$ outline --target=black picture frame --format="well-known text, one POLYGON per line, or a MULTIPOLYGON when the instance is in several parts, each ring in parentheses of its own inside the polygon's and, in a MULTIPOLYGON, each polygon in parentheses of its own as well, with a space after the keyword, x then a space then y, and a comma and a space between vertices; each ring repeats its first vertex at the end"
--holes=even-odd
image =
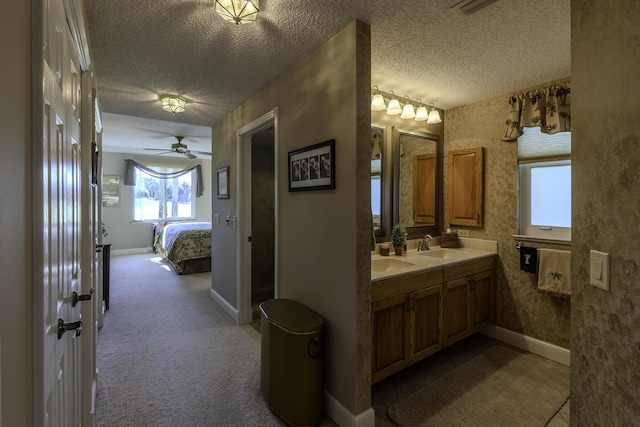
POLYGON ((288 155, 288 188, 290 192, 322 190, 335 189, 335 140, 331 139, 320 143, 289 152, 288 155))
POLYGON ((217 169, 217 198, 222 199, 227 199, 230 197, 229 192, 229 166, 225 166, 217 169))

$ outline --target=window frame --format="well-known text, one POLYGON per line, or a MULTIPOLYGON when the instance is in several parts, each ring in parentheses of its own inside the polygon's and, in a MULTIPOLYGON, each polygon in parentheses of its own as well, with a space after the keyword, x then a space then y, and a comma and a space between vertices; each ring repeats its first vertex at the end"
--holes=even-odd
MULTIPOLYGON (((136 219, 136 203, 137 199, 136 195, 137 185, 132 186, 132 223, 151 223, 165 221, 177 222, 186 221, 192 221, 196 219, 196 202, 195 187, 194 183, 197 179, 197 174, 195 169, 189 172, 191 179, 190 193, 191 215, 188 216, 167 217, 165 212, 165 218, 154 218, 136 219)), ((174 179, 178 179, 181 177, 173 178, 160 178, 154 177, 148 174, 143 170, 136 168, 134 169, 138 179, 143 174, 150 178, 159 180, 160 182, 164 181, 165 190, 168 184, 167 181, 171 181, 174 179)), ((156 167, 159 171, 168 172, 172 171, 175 168, 165 167, 156 167)))
POLYGON ((564 159, 540 160, 519 163, 518 167, 519 183, 518 197, 519 215, 519 237, 524 237, 532 239, 557 241, 566 242, 571 242, 571 227, 542 227, 531 224, 531 169, 538 167, 560 166, 571 165, 571 158, 564 159))

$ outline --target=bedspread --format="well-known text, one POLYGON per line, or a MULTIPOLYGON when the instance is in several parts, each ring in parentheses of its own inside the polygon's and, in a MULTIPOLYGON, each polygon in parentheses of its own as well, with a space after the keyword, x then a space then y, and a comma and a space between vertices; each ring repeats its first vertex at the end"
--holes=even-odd
POLYGON ((180 274, 183 270, 185 261, 211 257, 211 240, 212 238, 210 222, 167 224, 161 232, 161 244, 160 253, 172 263, 177 273, 180 274))

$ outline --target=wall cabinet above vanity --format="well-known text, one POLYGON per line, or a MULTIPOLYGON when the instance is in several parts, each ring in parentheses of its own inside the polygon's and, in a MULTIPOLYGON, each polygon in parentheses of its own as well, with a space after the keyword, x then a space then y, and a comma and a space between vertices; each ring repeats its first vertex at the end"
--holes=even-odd
POLYGON ((483 147, 448 151, 448 167, 447 174, 448 182, 447 203, 447 219, 449 225, 482 226, 483 180, 483 147))

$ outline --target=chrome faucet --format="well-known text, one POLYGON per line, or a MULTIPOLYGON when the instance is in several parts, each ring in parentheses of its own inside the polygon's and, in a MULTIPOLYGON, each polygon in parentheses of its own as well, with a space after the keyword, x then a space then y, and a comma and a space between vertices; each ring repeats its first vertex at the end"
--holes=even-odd
POLYGON ((429 250, 429 246, 428 242, 431 240, 433 240, 432 236, 428 234, 426 234, 421 241, 421 242, 418 243, 418 251, 425 251, 429 250))

